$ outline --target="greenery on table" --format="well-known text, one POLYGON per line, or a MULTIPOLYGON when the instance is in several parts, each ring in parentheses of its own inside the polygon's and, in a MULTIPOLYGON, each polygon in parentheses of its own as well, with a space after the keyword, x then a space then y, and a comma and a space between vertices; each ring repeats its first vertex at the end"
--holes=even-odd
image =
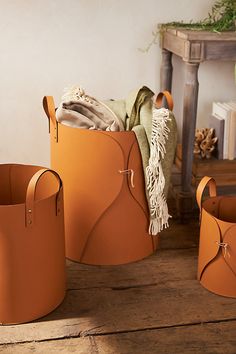
POLYGON ((202 31, 200 30, 210 31, 218 33, 225 31, 236 31, 236 0, 217 0, 213 6, 210 12, 206 18, 198 22, 191 21, 188 23, 184 23, 183 21, 177 22, 177 21, 161 24, 158 25, 156 31, 153 32, 153 39, 144 51, 148 51, 152 45, 157 43, 160 34, 167 28, 174 28, 179 27, 184 28, 190 30, 197 30, 202 31))
POLYGON ((176 22, 172 22, 165 24, 160 25, 160 28, 167 27, 165 26, 172 27, 170 26, 177 27, 183 27, 187 29, 204 30, 216 32, 231 31, 235 31, 236 15, 236 0, 217 0, 213 6, 210 13, 209 12, 208 17, 203 20, 198 22, 194 22, 190 21, 190 23, 176 22))

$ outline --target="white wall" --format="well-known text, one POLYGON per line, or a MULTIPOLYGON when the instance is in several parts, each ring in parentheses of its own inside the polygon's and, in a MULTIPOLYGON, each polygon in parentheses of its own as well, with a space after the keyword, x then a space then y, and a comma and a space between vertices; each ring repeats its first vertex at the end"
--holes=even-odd
MULTIPOLYGON (((145 84, 155 91, 159 91, 159 75, 161 59, 161 52, 158 45, 152 47, 146 55, 137 49, 144 48, 152 38, 151 33, 155 28, 157 23, 178 20, 188 21, 201 19, 206 16, 214 1, 210 0, 145 0, 6 0, 0 0, 0 83, 1 87, 0 92, 0 162, 16 162, 49 165, 49 137, 47 131, 47 122, 41 106, 42 96, 53 95, 58 104, 64 87, 73 84, 80 84, 91 94, 100 99, 125 97, 129 91, 141 85, 145 84)), ((199 72, 200 89, 199 94, 198 125, 206 126, 212 100, 226 100, 235 98, 236 89, 233 76, 234 64, 230 63, 209 62, 201 64, 199 72)), ((174 58, 174 78, 173 87, 176 118, 181 122, 181 104, 183 77, 183 69, 180 59, 174 58)))

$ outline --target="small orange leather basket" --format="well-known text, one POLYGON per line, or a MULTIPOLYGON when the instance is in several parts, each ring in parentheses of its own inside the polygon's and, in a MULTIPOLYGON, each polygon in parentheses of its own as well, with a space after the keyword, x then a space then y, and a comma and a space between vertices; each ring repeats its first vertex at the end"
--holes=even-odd
POLYGON ((199 184, 196 192, 197 202, 200 209, 200 239, 198 265, 198 278, 203 286, 209 290, 217 294, 229 297, 236 297, 236 211, 236 196, 217 196, 216 191, 216 184, 213 178, 205 176, 199 184), (202 202, 202 195, 207 184, 209 187, 209 193, 210 197, 202 202))
POLYGON ((14 324, 28 322, 46 315, 57 307, 65 297, 65 260, 63 198, 62 182, 58 174, 54 171, 36 166, 13 164, 1 164, 0 169, 0 286, 0 324, 14 324))
POLYGON ((53 97, 47 96, 43 101, 45 111, 49 119, 51 146, 51 167, 59 173, 63 181, 64 188, 65 220, 66 255, 69 259, 83 263, 98 265, 113 265, 127 263, 141 259, 151 254, 156 250, 158 243, 158 236, 150 236, 148 232, 149 220, 149 212, 145 192, 145 187, 141 155, 135 134, 131 131, 113 132, 82 129, 71 127, 61 124, 56 121, 53 97))

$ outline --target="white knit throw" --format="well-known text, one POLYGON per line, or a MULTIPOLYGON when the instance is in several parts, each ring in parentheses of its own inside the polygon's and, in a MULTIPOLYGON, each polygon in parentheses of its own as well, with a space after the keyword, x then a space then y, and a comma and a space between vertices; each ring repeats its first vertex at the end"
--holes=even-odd
POLYGON ((168 222, 169 216, 167 203, 163 192, 165 184, 165 179, 162 168, 161 161, 164 157, 166 151, 165 147, 165 143, 168 138, 169 129, 166 124, 169 119, 169 110, 165 108, 153 108, 152 121, 152 131, 150 149, 150 154, 149 163, 146 169, 147 190, 149 197, 150 219, 149 230, 149 234, 153 235, 157 235, 160 231, 169 226, 168 222))

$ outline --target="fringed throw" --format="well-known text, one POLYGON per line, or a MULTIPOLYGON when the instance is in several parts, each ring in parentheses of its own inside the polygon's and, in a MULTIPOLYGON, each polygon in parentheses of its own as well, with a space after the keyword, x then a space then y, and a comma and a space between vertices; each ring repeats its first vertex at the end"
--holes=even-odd
POLYGON ((165 179, 162 168, 161 161, 164 157, 166 151, 165 147, 166 139, 168 139, 169 128, 167 126, 167 121, 170 120, 169 114, 169 110, 165 108, 153 108, 152 127, 152 131, 150 149, 150 154, 149 163, 146 169, 146 173, 147 189, 149 197, 150 218, 149 231, 150 235, 156 235, 165 228, 169 226, 168 224, 168 220, 170 216, 168 212, 168 208, 165 196, 164 196, 163 192, 165 184, 165 179))

